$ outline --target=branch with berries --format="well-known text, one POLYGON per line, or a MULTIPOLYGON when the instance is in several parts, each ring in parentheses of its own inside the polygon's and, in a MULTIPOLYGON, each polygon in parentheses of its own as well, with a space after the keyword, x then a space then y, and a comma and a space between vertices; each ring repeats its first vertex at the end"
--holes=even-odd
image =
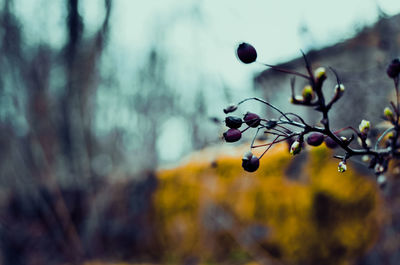
MULTIPOLYGON (((284 141, 290 142, 290 154, 295 155, 300 153, 305 143, 311 146, 318 146, 324 143, 330 149, 340 148, 343 153, 333 156, 341 161, 338 164, 338 171, 344 173, 347 169, 347 160, 356 156, 370 158, 368 167, 374 170, 380 187, 387 183, 384 174, 388 168, 389 160, 400 158, 400 147, 399 143, 400 131, 399 87, 400 71, 400 59, 394 59, 387 68, 387 76, 393 80, 396 96, 396 102, 391 102, 383 111, 384 118, 392 125, 380 134, 373 148, 369 136, 371 125, 367 120, 361 120, 358 130, 350 126, 335 131, 330 128, 329 113, 333 106, 344 94, 345 88, 335 70, 330 68, 336 78, 336 84, 333 97, 328 100, 324 95, 322 88, 327 77, 325 68, 320 67, 313 71, 306 55, 302 53, 307 74, 294 71, 267 64, 262 64, 278 72, 292 75, 291 84, 291 103, 312 108, 316 111, 321 113, 320 125, 310 125, 300 116, 294 113, 283 111, 269 102, 259 98, 247 98, 236 104, 232 104, 224 109, 224 113, 228 115, 225 119, 225 124, 229 129, 222 135, 227 142, 238 142, 246 131, 256 130, 249 151, 242 157, 242 167, 249 172, 254 172, 259 168, 260 160, 274 144, 284 141), (231 115, 239 106, 248 101, 257 101, 276 111, 278 118, 265 119, 254 113, 247 112, 243 118, 231 115), (301 95, 296 95, 294 77, 306 79, 307 84, 303 89, 301 95), (255 145, 255 141, 261 130, 266 135, 271 135, 273 140, 264 144, 255 145), (252 150, 256 148, 265 148, 260 156, 253 155, 252 150), (353 133, 349 138, 339 135, 344 130, 349 130, 353 133), (356 138, 361 148, 355 148, 351 144, 356 138), (380 147, 380 143, 385 140, 384 147, 380 147), (246 127, 241 129, 244 123, 246 127)), ((240 61, 246 64, 254 63, 257 58, 257 53, 254 47, 247 43, 241 43, 237 49, 237 56, 240 61)))

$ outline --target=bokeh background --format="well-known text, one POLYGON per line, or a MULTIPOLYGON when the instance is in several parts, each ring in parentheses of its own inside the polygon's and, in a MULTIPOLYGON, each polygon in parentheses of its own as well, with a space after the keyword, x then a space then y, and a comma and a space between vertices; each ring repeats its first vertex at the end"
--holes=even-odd
MULTIPOLYGON (((369 119, 379 129, 382 110, 393 95, 392 84, 385 74, 386 65, 400 53, 400 4, 397 0, 353 1, 269 1, 149 0, 1 0, 0 8, 0 264, 95 264, 99 263, 248 264, 399 264, 400 192, 395 170, 385 191, 378 190, 372 173, 356 165, 347 175, 337 175, 331 153, 323 148, 307 152, 295 159, 289 159, 286 146, 280 145, 267 154, 259 174, 245 174, 240 166, 240 157, 246 148, 238 144, 226 144, 220 139, 224 129, 222 109, 229 103, 253 96, 264 97, 284 110, 299 113, 312 122, 319 118, 310 110, 290 106, 287 100, 290 94, 289 77, 266 69, 261 63, 245 65, 236 60, 235 49, 243 40, 256 46, 258 61, 303 71, 300 49, 306 53, 314 66, 331 66, 337 70, 347 88, 346 95, 332 114, 332 123, 338 128, 348 125, 356 127, 361 119, 369 119)), ((253 111, 271 117, 274 113, 255 102, 240 108, 239 112, 253 111)), ((328 72, 327 95, 334 84, 333 75, 328 72)))

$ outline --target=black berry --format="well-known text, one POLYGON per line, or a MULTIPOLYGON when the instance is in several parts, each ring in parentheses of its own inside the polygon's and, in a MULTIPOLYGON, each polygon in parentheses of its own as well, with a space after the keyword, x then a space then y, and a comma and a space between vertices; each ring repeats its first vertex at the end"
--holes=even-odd
POLYGON ((392 61, 389 65, 387 69, 387 73, 390 78, 395 78, 399 76, 400 70, 400 60, 397 58, 393 60, 392 61))
POLYGON ((244 157, 242 160, 242 166, 245 171, 252 172, 256 171, 259 167, 259 159, 255 156, 254 155, 249 159, 244 157))
POLYGON ((232 128, 240 128, 243 122, 241 118, 234 116, 229 116, 225 118, 225 123, 227 127, 232 128))
POLYGON ((251 45, 247 43, 242 43, 238 46, 237 51, 237 55, 240 60, 241 61, 246 64, 253 63, 255 60, 256 62, 257 54, 257 53, 254 47, 251 45))

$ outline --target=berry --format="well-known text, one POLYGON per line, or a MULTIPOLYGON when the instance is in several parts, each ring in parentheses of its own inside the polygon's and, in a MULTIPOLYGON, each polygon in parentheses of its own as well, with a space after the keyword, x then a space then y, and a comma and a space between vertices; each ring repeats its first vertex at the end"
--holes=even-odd
POLYGON ((259 159, 254 155, 253 155, 250 157, 246 152, 247 156, 246 154, 242 159, 242 166, 245 171, 252 172, 256 171, 259 167, 259 159))
POLYGON ((260 123, 260 118, 257 114, 248 112, 244 117, 244 120, 247 125, 254 128, 258 127, 258 126, 260 123))
POLYGON ((241 139, 241 134, 242 134, 240 130, 233 128, 230 129, 223 133, 223 136, 227 143, 228 142, 235 142, 241 139))
POLYGON ((326 146, 329 148, 334 149, 334 148, 338 147, 338 145, 332 138, 328 137, 326 137, 324 141, 326 146))
POLYGON ((400 60, 397 58, 393 60, 392 61, 389 65, 386 72, 390 78, 395 78, 399 76, 400 70, 400 60))
POLYGON ((277 125, 278 121, 276 120, 271 119, 271 120, 268 121, 265 125, 266 129, 272 129, 277 125))
POLYGON ((241 61, 246 64, 249 64, 254 62, 255 60, 256 62, 257 54, 257 53, 254 47, 251 45, 247 43, 242 43, 238 46, 237 51, 237 55, 240 60, 241 61))
POLYGON ((307 139, 307 143, 312 146, 317 146, 321 145, 324 140, 324 135, 320 133, 316 132, 314 132, 309 135, 307 139))
POLYGON ((240 128, 243 122, 241 118, 234 116, 229 116, 225 118, 225 123, 227 127, 232 128, 240 128))

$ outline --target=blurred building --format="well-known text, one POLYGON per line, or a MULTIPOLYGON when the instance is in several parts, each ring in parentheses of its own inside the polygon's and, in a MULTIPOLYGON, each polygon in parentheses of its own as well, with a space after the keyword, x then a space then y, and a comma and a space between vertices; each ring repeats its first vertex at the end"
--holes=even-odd
MULTIPOLYGON (((340 127, 348 125, 356 126, 363 118, 368 119, 375 124, 381 120, 382 112, 385 107, 389 105, 390 97, 394 98, 394 87, 393 80, 388 78, 386 74, 386 68, 392 59, 400 56, 400 15, 388 17, 382 13, 377 23, 370 27, 363 28, 354 37, 328 47, 317 50, 311 50, 306 54, 314 69, 320 66, 331 67, 338 73, 341 81, 346 87, 345 96, 335 104, 331 113, 331 119, 334 127, 340 127)), ((288 100, 291 95, 290 83, 291 75, 280 73, 271 69, 267 69, 254 78, 255 87, 262 90, 264 97, 270 102, 279 107, 284 111, 289 111, 304 115, 309 121, 318 121, 318 113, 311 108, 288 104, 288 100)), ((281 63, 278 67, 306 73, 305 63, 299 50, 299 57, 287 62, 281 63)), ((327 99, 331 97, 337 81, 332 71, 328 71, 328 79, 323 89, 327 99)), ((300 95, 306 81, 296 77, 295 90, 300 95)), ((273 115, 272 111, 268 110, 267 115, 273 115)))

